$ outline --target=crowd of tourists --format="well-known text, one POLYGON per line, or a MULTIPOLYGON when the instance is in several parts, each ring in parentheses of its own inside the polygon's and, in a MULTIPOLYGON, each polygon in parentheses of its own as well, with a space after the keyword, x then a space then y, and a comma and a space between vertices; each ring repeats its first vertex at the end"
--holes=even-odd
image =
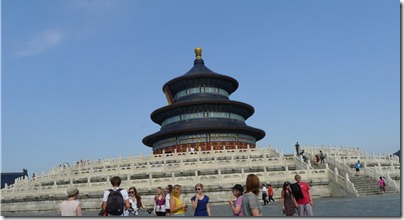
MULTIPOLYGON (((136 187, 132 186, 128 190, 120 188, 121 179, 118 175, 110 179, 112 188, 104 192, 102 202, 102 208, 98 215, 103 216, 140 216, 140 210, 145 211, 152 215, 159 216, 184 216, 190 207, 194 212, 194 216, 212 216, 210 205, 210 197, 204 194, 204 187, 202 183, 195 184, 195 194, 189 203, 181 198, 182 188, 180 185, 167 185, 164 189, 158 186, 154 200, 154 208, 147 208, 143 205, 142 198, 137 191, 136 187)), ((260 202, 258 196, 261 191, 264 205, 270 204, 271 201, 276 202, 273 198, 273 189, 271 185, 262 184, 259 179, 255 174, 249 174, 244 185, 238 184, 231 188, 233 194, 235 198, 228 202, 234 216, 262 216, 262 210, 263 206, 260 202)), ((287 216, 292 216, 297 212, 299 216, 313 216, 312 206, 313 204, 311 197, 309 185, 305 182, 301 181, 301 176, 297 175, 295 177, 296 183, 292 184, 287 181, 283 184, 283 188, 281 194, 281 200, 283 213, 287 216)), ((78 199, 79 190, 76 186, 72 186, 67 189, 68 198, 60 204, 61 216, 82 216, 82 212, 80 203, 78 199)))
MULTIPOLYGON (((185 216, 189 208, 187 203, 191 206, 195 216, 212 216, 210 205, 209 206, 210 198, 203 193, 204 187, 202 183, 195 184, 195 194, 189 202, 185 201, 181 198, 182 188, 180 185, 167 185, 165 188, 157 187, 153 208, 145 208, 142 202, 142 198, 137 191, 136 187, 132 186, 128 190, 120 188, 121 179, 118 175, 110 179, 112 188, 104 192, 102 202, 102 208, 98 215, 103 216, 140 216, 140 209, 156 216, 185 216)), ((272 186, 261 182, 256 174, 249 174, 246 179, 244 186, 240 184, 236 184, 231 189, 235 198, 227 202, 228 203, 234 216, 262 216, 262 207, 276 201, 273 199, 274 193, 272 186), (263 205, 260 204, 258 195, 262 194, 263 205)), ((288 181, 284 182, 281 193, 281 202, 283 214, 287 216, 293 216, 297 213, 300 216, 313 216, 313 203, 309 185, 303 181, 300 175, 295 175, 293 184, 288 181)), ((78 187, 72 186, 67 189, 68 198, 60 204, 61 216, 82 216, 82 212, 80 203, 77 199, 79 192, 78 187)), ((304 150, 300 151, 299 143, 296 143, 296 153, 300 155, 300 159, 305 161, 304 150)), ((385 192, 386 183, 381 176, 378 182, 381 192, 385 192)), ((324 163, 325 154, 321 152, 316 156, 317 164, 324 163)), ((355 165, 357 176, 360 172, 361 164, 359 160, 355 165)))

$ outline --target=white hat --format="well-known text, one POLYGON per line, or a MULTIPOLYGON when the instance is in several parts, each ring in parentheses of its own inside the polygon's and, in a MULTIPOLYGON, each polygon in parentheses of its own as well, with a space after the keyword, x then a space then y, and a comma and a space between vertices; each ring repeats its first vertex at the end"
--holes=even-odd
POLYGON ((67 189, 67 194, 69 197, 74 195, 75 194, 79 192, 78 188, 76 186, 72 186, 67 189))

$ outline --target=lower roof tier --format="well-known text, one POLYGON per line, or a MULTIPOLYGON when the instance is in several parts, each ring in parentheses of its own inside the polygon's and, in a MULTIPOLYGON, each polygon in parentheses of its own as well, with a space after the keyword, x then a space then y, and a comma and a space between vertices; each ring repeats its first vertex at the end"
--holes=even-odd
POLYGON ((196 127, 186 128, 175 130, 160 131, 153 134, 145 137, 142 141, 146 146, 153 147, 156 142, 166 139, 170 138, 174 138, 186 135, 201 134, 219 133, 238 134, 242 134, 246 135, 251 136, 257 141, 258 141, 265 137, 266 134, 263 130, 244 125, 233 126, 229 126, 217 124, 216 125, 207 127, 199 126, 201 127, 196 127))

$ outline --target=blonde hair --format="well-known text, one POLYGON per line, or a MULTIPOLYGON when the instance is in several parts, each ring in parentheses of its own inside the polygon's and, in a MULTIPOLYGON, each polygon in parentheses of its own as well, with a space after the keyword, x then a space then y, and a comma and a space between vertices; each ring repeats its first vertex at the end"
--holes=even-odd
POLYGON ((198 186, 202 189, 203 189, 203 184, 199 183, 198 182, 195 186, 195 190, 198 186))
POLYGON ((171 191, 171 196, 178 198, 179 198, 180 192, 181 194, 182 187, 179 185, 175 185, 173 188, 172 193, 171 191))
MULTIPOLYGON (((164 192, 162 188, 163 187, 157 187, 157 190, 161 189, 159 190, 161 190, 161 194, 164 199, 165 195, 164 192)), ((157 192, 156 197, 158 197, 158 193, 157 192)))

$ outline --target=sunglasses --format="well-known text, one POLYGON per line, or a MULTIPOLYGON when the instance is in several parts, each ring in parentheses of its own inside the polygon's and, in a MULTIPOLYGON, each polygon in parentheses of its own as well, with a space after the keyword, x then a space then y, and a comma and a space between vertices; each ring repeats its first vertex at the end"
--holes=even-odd
POLYGON ((133 191, 129 191, 130 194, 133 194, 135 192, 133 191))
POLYGON ((201 188, 195 188, 196 192, 197 191, 201 190, 201 188))

